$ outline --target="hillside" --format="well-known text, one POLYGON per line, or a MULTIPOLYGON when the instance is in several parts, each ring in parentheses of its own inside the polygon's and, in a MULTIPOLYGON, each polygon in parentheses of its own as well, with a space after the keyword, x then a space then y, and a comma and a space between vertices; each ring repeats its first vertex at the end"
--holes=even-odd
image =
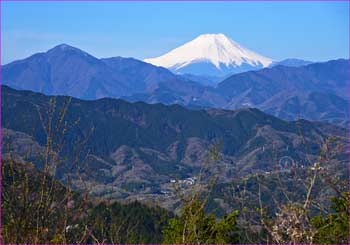
POLYGON ((162 229, 173 215, 169 212, 156 206, 151 207, 135 202, 125 204, 87 197, 82 193, 72 192, 69 187, 63 185, 46 173, 38 170, 30 163, 19 163, 10 159, 5 159, 2 164, 2 205, 3 217, 2 238, 4 243, 30 243, 34 244, 51 243, 76 243, 80 242, 89 243, 103 242, 110 243, 158 243, 162 241, 162 229), (44 204, 39 200, 43 192, 44 204))
MULTIPOLYGON (((211 165, 210 171, 219 172, 219 182, 229 182, 235 177, 262 171, 273 171, 279 164, 279 160, 285 157, 292 158, 294 163, 301 165, 307 165, 318 155, 320 144, 328 134, 345 135, 345 131, 341 128, 325 124, 314 123, 303 120, 288 122, 268 115, 256 109, 246 109, 231 111, 213 109, 207 110, 190 110, 177 105, 165 106, 160 104, 150 105, 141 102, 131 103, 114 99, 102 99, 94 101, 85 101, 72 98, 63 121, 69 126, 69 133, 63 137, 64 144, 59 153, 62 163, 57 170, 56 177, 60 179, 68 173, 72 176, 80 176, 93 188, 92 193, 99 196, 108 196, 116 199, 123 198, 137 198, 146 200, 171 194, 171 179, 182 181, 197 176, 204 163, 209 161, 211 165), (210 150, 218 146, 221 155, 217 161, 211 160, 210 150), (78 157, 80 166, 72 167, 72 160, 78 157)), ((24 158, 33 160, 39 168, 43 165, 38 161, 34 161, 42 154, 47 140, 41 121, 49 122, 45 113, 50 107, 50 100, 56 99, 53 121, 57 121, 59 113, 67 97, 51 97, 28 91, 19 91, 3 86, 2 101, 4 140, 4 153, 13 152, 24 158), (41 120, 38 111, 42 113, 41 120)), ((83 181, 73 177, 75 188, 83 188, 83 181)))

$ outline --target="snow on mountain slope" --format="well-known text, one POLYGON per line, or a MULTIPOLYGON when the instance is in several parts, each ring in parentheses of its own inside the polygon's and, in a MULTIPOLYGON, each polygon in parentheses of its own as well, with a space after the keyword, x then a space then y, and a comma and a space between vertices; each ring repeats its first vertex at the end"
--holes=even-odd
POLYGON ((167 68, 177 73, 190 73, 198 75, 225 75, 238 72, 266 67, 268 67, 272 62, 272 60, 256 53, 243 47, 223 34, 203 34, 191 41, 159 57, 155 58, 145 59, 144 61, 155 65, 167 68))

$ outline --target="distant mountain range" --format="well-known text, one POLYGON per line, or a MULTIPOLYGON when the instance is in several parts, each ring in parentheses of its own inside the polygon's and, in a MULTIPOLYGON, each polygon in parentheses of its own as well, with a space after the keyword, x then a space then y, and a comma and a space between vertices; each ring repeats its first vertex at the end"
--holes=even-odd
POLYGON ((23 60, 13 62, 3 67, 4 73, 4 84, 8 84, 14 88, 27 89, 53 95, 62 94, 87 99, 94 99, 106 97, 118 97, 131 95, 137 93, 152 91, 157 89, 159 83, 181 83, 181 79, 164 68, 159 68, 137 60, 129 58, 123 58, 119 57, 106 59, 98 59, 76 48, 63 44, 55 47, 44 53, 39 53, 23 60))
POLYGON ((235 109, 245 107, 255 107, 276 116, 290 120, 301 118, 313 120, 323 120, 345 126, 348 121, 347 103, 348 105, 347 84, 349 69, 349 61, 341 59, 322 63, 314 63, 307 65, 308 61, 292 60, 281 61, 281 64, 271 63, 273 67, 236 74, 228 77, 221 82, 217 81, 217 86, 205 86, 201 84, 210 84, 206 77, 191 74, 177 75, 164 68, 131 58, 118 57, 102 59, 96 58, 79 49, 64 44, 55 47, 44 53, 37 53, 25 59, 13 62, 3 66, 3 84, 8 85, 13 88, 36 91, 49 95, 67 95, 83 99, 91 100, 108 97, 115 98, 121 98, 132 102, 141 101, 149 103, 178 104, 193 108, 212 108, 235 109))
POLYGON ((203 34, 191 41, 159 57, 147 59, 143 60, 154 65, 165 67, 178 74, 187 74, 185 73, 201 76, 208 76, 221 77, 236 73, 268 67, 273 61, 269 58, 265 57, 245 48, 223 34, 203 34))
POLYGON ((238 74, 232 76, 219 83, 217 90, 221 95, 225 96, 228 102, 225 107, 231 109, 244 107, 256 107, 281 118, 290 120, 294 120, 298 118, 304 118, 312 120, 324 120, 338 124, 343 126, 347 126, 349 116, 347 108, 349 100, 347 92, 348 85, 349 61, 340 59, 323 63, 314 63, 306 66, 296 67, 277 66, 272 68, 238 74))
MULTIPOLYGON (((79 175, 87 181, 96 195, 110 195, 115 198, 142 197, 151 200, 156 192, 158 197, 164 190, 171 189, 170 179, 184 180, 196 176, 204 161, 212 163, 210 171, 219 171, 219 182, 231 181, 234 176, 241 176, 261 171, 271 171, 277 167, 278 159, 288 156, 298 164, 308 165, 307 159, 312 160, 318 156, 319 144, 328 134, 337 135, 345 135, 345 130, 329 124, 314 123, 303 120, 288 122, 266 114, 256 109, 243 109, 232 111, 218 109, 198 110, 190 110, 178 105, 165 106, 160 104, 150 105, 142 102, 132 103, 121 100, 105 98, 93 101, 86 101, 73 98, 64 119, 69 128, 61 154, 63 162, 57 169, 57 177, 63 181, 62 176, 71 175, 74 186, 82 189, 82 184, 76 176, 80 170, 79 175), (212 145, 221 145, 218 161, 212 161, 209 153, 212 145), (77 139, 86 140, 81 152, 77 153, 77 139), (74 168, 70 165, 77 156, 80 161, 79 167, 74 168)), ((2 85, 2 122, 4 147, 3 154, 12 153, 35 163, 38 168, 42 167, 38 162, 39 157, 44 153, 47 137, 42 127, 42 121, 48 122, 48 115, 44 113, 49 107, 51 97, 28 91, 20 91, 2 85), (38 111, 43 112, 41 119, 38 111)), ((57 96, 55 118, 68 97, 57 96)), ((53 126, 57 126, 57 120, 53 126)))
POLYGON ((315 62, 310 61, 306 61, 306 60, 290 58, 291 59, 287 59, 280 61, 271 63, 269 67, 278 66, 276 65, 281 65, 291 67, 296 67, 308 65, 313 63, 315 62))

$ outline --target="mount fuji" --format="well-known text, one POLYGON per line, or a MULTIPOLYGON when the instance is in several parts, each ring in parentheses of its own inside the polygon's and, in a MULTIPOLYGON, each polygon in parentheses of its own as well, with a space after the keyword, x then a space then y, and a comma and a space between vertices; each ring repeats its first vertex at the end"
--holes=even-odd
POLYGON ((223 34, 203 34, 191 41, 159 57, 146 59, 144 61, 148 63, 166 68, 177 74, 190 74, 198 76, 224 77, 225 76, 237 73, 264 68, 269 66, 273 63, 272 59, 260 55, 242 46, 223 34))

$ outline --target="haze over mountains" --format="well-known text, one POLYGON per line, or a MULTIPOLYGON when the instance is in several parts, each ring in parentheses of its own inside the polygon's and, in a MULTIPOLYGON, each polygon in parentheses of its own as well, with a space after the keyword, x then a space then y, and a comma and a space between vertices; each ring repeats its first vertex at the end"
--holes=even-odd
MULTIPOLYGON (((337 60, 321 63, 310 63, 306 61, 291 59, 283 61, 279 65, 259 56, 249 60, 234 56, 230 57, 231 53, 224 47, 223 52, 218 52, 217 41, 222 41, 230 46, 236 45, 222 34, 218 35, 203 35, 194 42, 207 42, 215 44, 215 50, 218 59, 216 64, 220 66, 220 60, 223 56, 228 64, 249 62, 263 66, 273 66, 264 69, 235 74, 226 78, 215 87, 204 85, 196 79, 205 80, 206 78, 191 74, 183 75, 177 75, 166 69, 136 59, 119 57, 99 59, 79 49, 65 44, 59 45, 43 53, 37 53, 25 59, 16 61, 3 66, 3 83, 17 89, 25 89, 52 95, 67 95, 90 100, 108 97, 125 99, 129 101, 143 101, 149 103, 178 104, 193 108, 214 108, 235 109, 245 107, 254 107, 284 119, 291 120, 302 118, 313 120, 322 120, 345 126, 348 120, 347 75, 349 71, 348 60, 337 60)), ((243 54, 252 54, 247 51, 242 49, 243 54)))

